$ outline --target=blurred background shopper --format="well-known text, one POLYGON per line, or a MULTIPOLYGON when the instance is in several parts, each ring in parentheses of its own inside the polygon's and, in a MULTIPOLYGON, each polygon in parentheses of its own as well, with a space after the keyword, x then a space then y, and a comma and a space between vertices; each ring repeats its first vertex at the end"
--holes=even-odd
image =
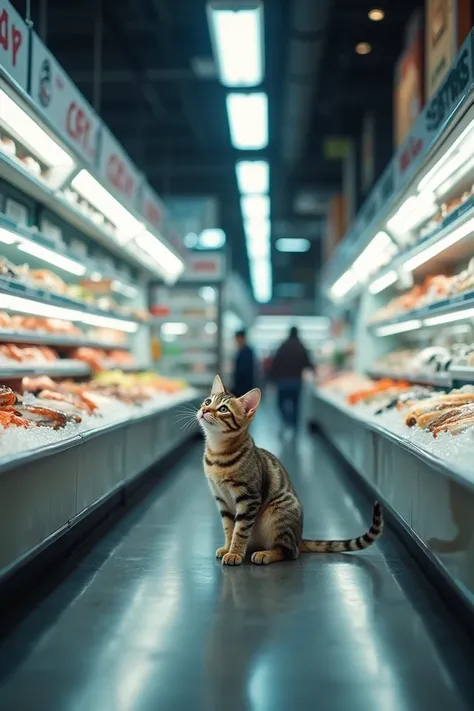
POLYGON ((273 360, 270 373, 271 380, 277 385, 277 401, 283 424, 296 431, 298 427, 300 401, 303 371, 313 367, 307 351, 299 337, 297 328, 292 326, 288 338, 281 344, 276 353, 273 360))
POLYGON ((237 346, 237 351, 235 363, 233 392, 238 398, 256 386, 256 369, 255 356, 252 348, 248 345, 245 330, 240 330, 235 333, 235 338, 237 346))

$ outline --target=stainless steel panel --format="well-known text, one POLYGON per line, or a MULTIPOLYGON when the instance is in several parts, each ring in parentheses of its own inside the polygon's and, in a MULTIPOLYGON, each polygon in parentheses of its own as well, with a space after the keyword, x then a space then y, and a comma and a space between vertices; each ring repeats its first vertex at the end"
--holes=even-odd
POLYGON ((82 444, 79 448, 79 464, 77 488, 77 499, 76 514, 80 514, 116 489, 125 479, 125 446, 126 432, 128 427, 125 423, 116 428, 104 429, 99 436, 84 438, 82 444))

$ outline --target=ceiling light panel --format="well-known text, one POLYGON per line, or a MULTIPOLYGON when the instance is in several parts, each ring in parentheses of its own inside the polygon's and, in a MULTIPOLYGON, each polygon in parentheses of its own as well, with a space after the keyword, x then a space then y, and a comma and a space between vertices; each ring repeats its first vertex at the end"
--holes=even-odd
POLYGON ((301 238, 281 238, 276 241, 275 246, 277 250, 281 252, 285 252, 300 253, 309 251, 311 244, 309 240, 301 238))
POLYGON ((244 220, 253 220, 251 219, 261 220, 268 219, 270 215, 270 198, 266 195, 247 195, 241 198, 241 209, 244 220))
POLYGON ((236 163, 236 174, 238 186, 240 193, 244 195, 253 193, 260 194, 265 194, 269 192, 269 164, 265 161, 240 161, 236 163))
POLYGON ((207 12, 214 57, 217 67, 220 82, 226 87, 252 87, 262 83, 264 76, 264 56, 263 7, 261 2, 242 2, 239 7, 234 3, 216 1, 207 3, 207 12))
POLYGON ((257 92, 253 94, 231 93, 227 95, 226 102, 231 141, 234 148, 241 150, 258 150, 266 148, 268 144, 268 102, 266 93, 257 92))

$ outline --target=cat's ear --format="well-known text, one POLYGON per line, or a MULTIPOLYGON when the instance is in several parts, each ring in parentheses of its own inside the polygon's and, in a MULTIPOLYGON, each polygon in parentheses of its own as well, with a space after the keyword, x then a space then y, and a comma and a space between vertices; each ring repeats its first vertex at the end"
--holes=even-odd
POLYGON ((246 416, 249 417, 253 416, 260 402, 261 398, 261 391, 257 388, 251 390, 241 397, 239 398, 239 402, 243 405, 246 416))
POLYGON ((216 375, 213 382, 211 393, 211 395, 218 395, 223 394, 227 392, 225 387, 219 375, 216 375))

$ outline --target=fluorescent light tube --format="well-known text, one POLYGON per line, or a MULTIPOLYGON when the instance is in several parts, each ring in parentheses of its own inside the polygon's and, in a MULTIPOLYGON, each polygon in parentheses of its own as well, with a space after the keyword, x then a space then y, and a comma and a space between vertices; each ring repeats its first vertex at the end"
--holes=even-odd
POLYGON ((162 333, 166 335, 183 335, 188 332, 188 327, 186 323, 178 322, 167 322, 162 324, 161 329, 162 333))
POLYGON ((333 298, 338 298, 342 297, 352 289, 357 283, 357 277, 354 271, 349 269, 338 279, 330 289, 330 293, 333 298))
POLYGON ((13 244, 19 241, 20 238, 18 234, 4 228, 0 228, 0 242, 4 244, 13 244))
POLYGON ((263 303, 270 301, 272 293, 272 285, 271 268, 269 260, 266 259, 250 260, 250 270, 253 290, 255 298, 258 302, 263 303))
POLYGON ((19 250, 36 257, 63 270, 78 276, 81 276, 85 274, 86 270, 85 266, 70 258, 62 255, 34 242, 28 241, 21 241, 17 246, 18 250, 19 250))
POLYGON ((380 337, 385 336, 416 330, 422 327, 422 321, 418 319, 413 319, 381 327, 376 330, 375 334, 380 337))
POLYGON ((439 189, 442 184, 456 171, 468 162, 472 155, 474 147, 474 121, 471 122, 455 141, 452 145, 422 179, 418 185, 418 191, 428 190, 433 192, 439 189))
POLYGON ((271 228, 270 220, 268 218, 258 219, 253 218, 249 220, 244 220, 244 231, 248 241, 257 242, 270 240, 271 228))
POLYGON ((266 94, 257 92, 252 94, 232 93, 227 95, 226 102, 231 141, 234 148, 241 150, 255 150, 264 149, 268 144, 268 103, 266 94))
POLYGON ((138 329, 138 324, 133 322, 111 317, 90 314, 73 309, 46 304, 21 297, 13 296, 5 294, 0 294, 0 309, 44 317, 78 322, 133 333, 138 329))
POLYGON ((171 283, 175 281, 180 276, 184 269, 184 262, 176 256, 169 248, 150 232, 146 230, 135 239, 136 244, 149 255, 160 270, 165 280, 171 283))
POLYGON ((214 228, 210 228, 202 231, 199 236, 197 246, 202 249, 218 249, 224 246, 226 240, 226 236, 225 232, 221 229, 214 228))
POLYGON ((242 7, 238 7, 234 2, 230 8, 229 3, 215 2, 208 2, 207 11, 214 56, 217 66, 220 81, 223 85, 231 87, 251 87, 262 83, 264 72, 263 9, 261 2, 241 3, 242 7))
POLYGON ((270 198, 266 195, 246 195, 241 198, 241 209, 244 220, 250 220, 254 219, 259 220, 263 220, 269 218, 270 214, 270 198))
POLYGON ((247 247, 247 253, 249 258, 258 260, 262 258, 269 259, 270 257, 270 245, 269 241, 262 240, 260 241, 254 241, 247 239, 246 243, 247 247))
POLYGON ((72 181, 71 186, 75 190, 92 205, 104 215, 117 228, 117 238, 120 240, 131 239, 137 235, 143 227, 143 224, 138 220, 109 192, 86 170, 82 169, 72 181))
POLYGON ((407 198, 397 211, 387 222, 387 228, 393 232, 402 234, 406 233, 435 214, 437 207, 433 193, 421 193, 421 194, 407 198))
POLYGON ((311 245, 309 239, 299 238, 281 238, 276 241, 275 246, 278 251, 283 252, 291 252, 295 253, 302 252, 307 252, 310 248, 311 245))
POLYGON ((474 218, 472 218, 449 234, 438 240, 433 244, 407 260, 402 266, 408 271, 412 271, 428 261, 462 239, 470 235, 474 232, 474 218))
POLYGON ((396 271, 390 269, 390 271, 374 280, 369 287, 369 292, 374 295, 379 293, 394 283, 398 280, 398 275, 396 271))
POLYGON ((236 175, 239 190, 241 194, 267 194, 269 191, 269 164, 265 161, 240 161, 236 163, 236 175))
POLYGON ((423 326, 434 326, 461 320, 469 319, 474 317, 474 308, 472 308, 440 315, 427 318, 423 321, 423 326))
POLYGON ((4 90, 0 89, 0 124, 6 128, 13 135, 30 149, 33 154, 49 167, 62 167, 72 169, 75 164, 72 157, 34 120, 17 104, 10 97, 4 90))
MULTIPOLYGON (((132 299, 138 294, 138 290, 134 287, 123 283, 117 280, 113 280, 111 284, 111 288, 114 292, 122 294, 126 297, 132 299)), ((92 279, 92 274, 90 278, 92 279)))

